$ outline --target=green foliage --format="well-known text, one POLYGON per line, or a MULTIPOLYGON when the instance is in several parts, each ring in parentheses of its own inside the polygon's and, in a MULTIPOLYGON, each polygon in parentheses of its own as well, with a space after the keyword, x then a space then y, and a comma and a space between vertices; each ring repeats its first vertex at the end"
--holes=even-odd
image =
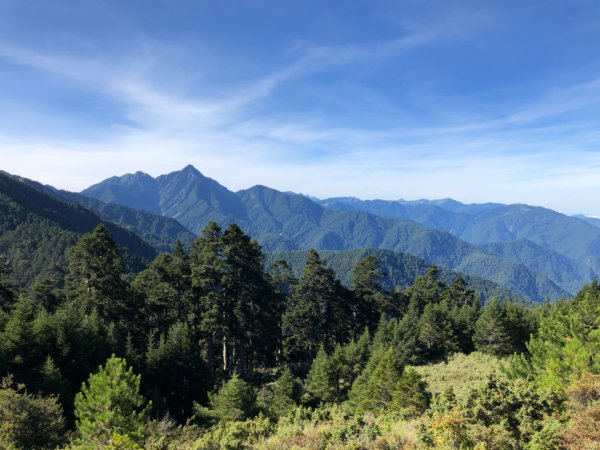
POLYGON ((451 388, 456 398, 463 400, 473 389, 477 389, 482 387, 486 384, 488 379, 493 376, 504 381, 505 377, 502 371, 502 365, 500 359, 491 355, 485 354, 478 352, 474 352, 468 355, 458 353, 451 356, 447 362, 409 367, 419 373, 426 382, 429 390, 435 395, 440 395, 451 388))
POLYGON ((256 412, 256 393, 253 387, 239 377, 235 372, 232 377, 215 393, 209 394, 210 414, 221 421, 237 421, 244 420, 253 416, 256 412))
POLYGON ((125 270, 125 264, 115 243, 104 225, 99 225, 92 233, 84 235, 70 251, 69 275, 67 280, 67 289, 69 297, 81 303, 87 311, 97 309, 101 316, 114 320, 120 319, 123 311, 117 306, 127 299, 127 288, 123 278, 125 270))
POLYGON ((506 302, 499 302, 493 299, 484 307, 475 327, 475 331, 473 338, 476 349, 482 352, 498 356, 506 356, 516 352, 523 351, 526 342, 535 328, 531 313, 524 307, 519 305, 506 302))
POLYGON ((449 311, 445 304, 426 303, 422 314, 419 319, 419 340, 427 357, 434 360, 440 358, 446 359, 450 354, 458 349, 458 341, 454 335, 449 311))
POLYGON ((481 448, 504 449, 536 448, 542 436, 554 436, 553 425, 559 418, 556 414, 561 408, 563 398, 541 392, 535 385, 526 382, 510 383, 492 378, 484 386, 471 392, 464 402, 457 402, 453 395, 436 397, 431 411, 422 431, 422 438, 424 442, 437 448, 481 448))
MULTIPOLYGON (((33 188, 27 184, 27 180, 20 181, 4 173, 0 173, 0 250, 10 267, 12 281, 21 286, 28 286, 39 276, 50 275, 54 273, 63 274, 68 264, 68 249, 85 233, 90 232, 102 222, 99 216, 82 207, 68 202, 53 195, 49 195, 44 189, 33 188)), ((156 255, 156 251, 135 234, 110 222, 104 222, 123 251, 129 267, 133 270, 139 270, 148 261, 156 255)))
POLYGON ((189 327, 184 324, 178 323, 171 326, 166 336, 162 334, 157 342, 150 341, 145 357, 146 365, 145 383, 149 391, 154 393, 153 400, 155 406, 160 412, 168 411, 172 417, 182 422, 192 414, 194 401, 206 401, 206 392, 210 385, 208 371, 200 355, 198 346, 194 345, 189 327))
POLYGON ((349 395, 350 404, 359 412, 364 412, 369 411, 377 413, 383 411, 389 405, 392 400, 396 386, 402 375, 403 367, 397 357, 393 349, 391 348, 386 350, 373 353, 369 362, 365 370, 355 382, 349 395))
POLYGON ((258 394, 257 401, 261 410, 266 411, 271 417, 277 418, 285 416, 297 406, 300 401, 303 391, 302 383, 299 379, 294 377, 293 373, 289 367, 286 367, 281 373, 275 382, 264 385, 258 394))
POLYGON ((270 435, 274 429, 273 423, 266 417, 260 415, 252 419, 243 421, 238 420, 222 422, 218 424, 196 441, 192 447, 194 449, 216 449, 229 450, 248 449, 255 448, 254 444, 270 435))
POLYGON ((416 371, 410 368, 405 370, 394 388, 390 405, 390 410, 399 412, 405 417, 417 417, 423 414, 429 407, 431 396, 427 389, 427 385, 422 376, 416 371))
POLYGON ((0 392, 0 447, 10 449, 15 448, 34 449, 54 448, 64 442, 65 422, 62 413, 62 409, 55 396, 45 397, 38 395, 33 395, 27 392, 24 385, 14 385, 11 378, 6 378, 1 381, 0 392))
POLYGON ((297 364, 305 367, 314 359, 320 346, 323 345, 327 351, 332 351, 336 342, 343 342, 349 337, 351 329, 351 314, 349 302, 349 294, 335 278, 333 271, 325 266, 316 251, 311 251, 308 256, 304 271, 298 282, 290 298, 288 308, 283 318, 284 351, 287 358, 297 364))
POLYGON ((113 355, 104 366, 100 366, 97 373, 90 375, 88 381, 82 385, 81 392, 75 397, 75 415, 77 419, 77 428, 80 439, 84 442, 94 442, 105 443, 109 442, 114 433, 127 437, 137 443, 141 443, 145 440, 147 423, 151 406, 139 392, 140 386, 140 375, 135 375, 124 359, 118 358, 113 355))
POLYGON ((526 345, 531 358, 524 361, 524 358, 514 359, 512 373, 516 375, 525 373, 525 368, 530 369, 526 375, 534 379, 543 388, 547 390, 564 391, 572 381, 576 379, 584 372, 600 373, 600 367, 600 291, 600 286, 596 281, 582 289, 575 299, 560 301, 548 307, 541 318, 537 332, 526 345))
POLYGON ((145 270, 138 274, 133 283, 133 287, 142 297, 144 301, 143 312, 143 318, 145 322, 145 334, 165 334, 171 326, 177 322, 185 322, 189 320, 193 312, 191 285, 191 271, 188 258, 180 243, 175 248, 172 255, 164 253, 157 256, 145 270))
POLYGON ((376 328, 382 313, 386 317, 396 316, 399 312, 399 308, 394 308, 391 294, 383 288, 381 284, 385 277, 378 259, 374 255, 369 255, 357 262, 352 271, 352 291, 356 299, 354 315, 358 330, 367 327, 369 331, 374 332, 376 328))
POLYGON ((315 406, 321 403, 331 403, 339 400, 338 379, 333 360, 325 351, 323 346, 321 346, 313 362, 305 382, 303 400, 304 403, 315 406))
POLYGON ((276 299, 264 270, 264 262, 260 247, 246 235, 242 231, 237 225, 230 225, 224 234, 215 222, 211 222, 203 231, 203 236, 194 243, 190 252, 192 275, 192 286, 199 297, 199 328, 203 335, 206 360, 210 369, 214 372, 219 371, 219 366, 226 375, 238 371, 241 375, 258 366, 263 366, 272 363, 278 339, 273 339, 278 333, 279 320, 276 299), (220 351, 222 355, 222 364, 217 363, 216 354, 220 351))

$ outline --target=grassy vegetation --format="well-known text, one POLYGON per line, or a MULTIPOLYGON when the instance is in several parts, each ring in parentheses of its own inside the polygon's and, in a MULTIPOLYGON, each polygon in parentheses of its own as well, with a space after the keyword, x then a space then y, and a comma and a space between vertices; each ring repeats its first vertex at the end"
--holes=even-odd
POLYGON ((429 391, 433 394, 441 394, 449 388, 451 388, 458 399, 464 398, 469 391, 473 389, 477 389, 485 385, 490 376, 494 376, 499 379, 506 379, 501 369, 502 361, 497 357, 479 352, 474 352, 468 355, 460 353, 455 354, 446 362, 413 367, 424 378, 427 383, 429 391))

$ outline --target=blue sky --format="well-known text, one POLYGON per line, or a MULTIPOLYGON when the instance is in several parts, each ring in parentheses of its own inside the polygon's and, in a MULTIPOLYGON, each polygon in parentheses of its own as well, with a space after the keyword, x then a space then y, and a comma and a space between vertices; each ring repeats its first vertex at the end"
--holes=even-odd
POLYGON ((568 213, 600 214, 600 3, 591 1, 321 1, 174 1, 0 1, 0 152, 2 169, 66 189, 79 190, 112 175, 140 170, 156 175, 179 169, 189 163, 234 191, 259 184, 321 197, 348 195, 364 198, 405 199, 452 197, 465 202, 533 203, 568 213))

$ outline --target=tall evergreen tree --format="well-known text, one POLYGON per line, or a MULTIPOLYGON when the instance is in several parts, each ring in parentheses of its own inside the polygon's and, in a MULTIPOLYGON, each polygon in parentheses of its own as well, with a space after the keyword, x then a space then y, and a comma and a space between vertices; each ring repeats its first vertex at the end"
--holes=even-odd
POLYGON ((419 339, 428 358, 434 360, 440 358, 446 359, 448 355, 458 349, 458 343, 456 338, 453 334, 449 311, 444 303, 439 304, 427 303, 419 320, 419 339))
POLYGON ((444 283, 439 280, 439 270, 437 266, 433 265, 427 270, 426 275, 417 277, 412 285, 407 289, 407 293, 409 300, 415 302, 421 312, 424 309, 425 305, 433 303, 438 303, 441 299, 446 287, 444 283))
POLYGON ((353 320, 355 324, 355 330, 360 332, 367 326, 371 333, 375 331, 381 315, 385 317, 390 317, 390 312, 391 294, 382 288, 381 284, 385 276, 382 270, 381 265, 376 257, 371 255, 364 258, 357 263, 353 269, 352 290, 356 301, 354 305, 353 320))
POLYGON ((127 303, 129 297, 127 284, 124 280, 125 270, 125 264, 117 246, 105 226, 101 223, 94 231, 81 237, 75 246, 70 250, 70 260, 66 286, 69 299, 74 301, 83 306, 87 312, 96 309, 102 318, 116 322, 123 320, 133 322, 133 309, 127 303))
POLYGON ((220 345, 226 331, 226 327, 222 320, 226 315, 224 297, 224 289, 222 277, 225 270, 223 238, 221 229, 216 222, 210 222, 204 229, 200 238, 194 242, 190 251, 190 258, 192 282, 192 287, 194 291, 194 297, 198 299, 197 316, 199 321, 198 326, 199 330, 202 334, 203 345, 206 359, 209 369, 214 372, 219 366, 217 359, 220 345))
POLYGON ((277 335, 277 303, 264 270, 263 254, 258 244, 252 240, 236 225, 230 225, 224 234, 213 221, 205 229, 202 237, 193 244, 191 256, 192 260, 192 281, 200 299, 200 330, 204 337, 208 364, 215 370, 216 364, 215 355, 219 347, 222 357, 221 369, 226 374, 232 374, 235 370, 242 375, 257 365, 267 365, 273 362, 277 343, 272 337, 277 335))
POLYGON ((283 345, 283 318, 287 308, 289 298, 292 294, 298 281, 294 275, 292 269, 288 263, 282 259, 274 261, 269 270, 269 275, 272 288, 275 296, 276 306, 275 311, 278 323, 277 330, 276 357, 276 361, 278 365, 284 364, 283 345))
POLYGON ((161 335, 157 342, 150 341, 146 355, 146 367, 145 384, 150 392, 154 392, 153 401, 156 408, 162 404, 172 417, 182 422, 192 415, 194 401, 205 402, 209 384, 209 379, 206 367, 200 356, 200 350, 194 342, 189 328, 186 324, 176 323, 169 330, 167 335, 161 335))
POLYGON ((349 294, 336 279, 333 271, 325 266, 316 251, 311 250, 308 255, 304 270, 290 299, 290 305, 283 318, 284 350, 287 358, 305 368, 315 357, 320 345, 324 345, 326 350, 332 351, 336 342, 344 342, 348 338, 351 328, 351 312, 348 298, 349 294))
POLYGON ((494 299, 486 304, 476 324, 475 332, 473 337, 473 341, 476 349, 482 352, 498 356, 505 356, 509 355, 515 351, 504 309, 501 303, 494 299))
POLYGON ((133 285, 135 289, 144 298, 143 315, 146 324, 146 334, 164 334, 170 326, 178 322, 192 322, 192 304, 191 273, 189 260, 178 240, 172 254, 159 254, 150 265, 135 278, 133 285))

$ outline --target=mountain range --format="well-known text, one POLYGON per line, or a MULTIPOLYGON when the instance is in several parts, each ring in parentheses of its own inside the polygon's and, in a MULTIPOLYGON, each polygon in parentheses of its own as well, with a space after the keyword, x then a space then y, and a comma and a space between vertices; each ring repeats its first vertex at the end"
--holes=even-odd
POLYGON ((433 263, 468 275, 487 279, 518 292, 530 299, 555 298, 570 294, 600 273, 600 228, 579 218, 567 216, 545 208, 519 204, 511 205, 492 203, 467 205, 451 199, 406 201, 362 200, 350 197, 316 199, 259 185, 234 193, 214 180, 205 176, 191 165, 184 169, 154 178, 142 172, 107 179, 84 190, 81 194, 102 201, 145 210, 175 219, 195 234, 199 234, 208 221, 215 220, 223 225, 235 222, 260 243, 266 251, 286 251, 312 248, 335 251, 363 248, 379 248, 415 255, 429 264, 433 263))
POLYGON ((209 221, 214 220, 223 226, 235 222, 260 243, 265 252, 284 256, 296 262, 295 270, 309 248, 322 250, 342 281, 349 282, 351 263, 366 252, 377 252, 378 258, 385 259, 389 285, 404 286, 431 264, 437 264, 446 278, 461 274, 486 297, 499 296, 539 301, 569 296, 600 273, 600 227, 586 216, 570 217, 548 209, 526 205, 506 205, 498 203, 464 204, 452 199, 407 201, 365 200, 349 197, 319 199, 258 185, 235 193, 188 165, 183 169, 156 178, 141 172, 107 179, 78 193, 65 191, 14 175, 0 173, 0 255, 24 266, 26 261, 36 261, 17 282, 28 284, 40 273, 65 267, 67 248, 84 232, 90 231, 97 223, 106 223, 124 250, 131 268, 137 271, 158 252, 170 250, 177 240, 189 246, 209 221), (51 258, 40 258, 50 248, 51 258), (36 227, 45 230, 34 237, 36 227))

